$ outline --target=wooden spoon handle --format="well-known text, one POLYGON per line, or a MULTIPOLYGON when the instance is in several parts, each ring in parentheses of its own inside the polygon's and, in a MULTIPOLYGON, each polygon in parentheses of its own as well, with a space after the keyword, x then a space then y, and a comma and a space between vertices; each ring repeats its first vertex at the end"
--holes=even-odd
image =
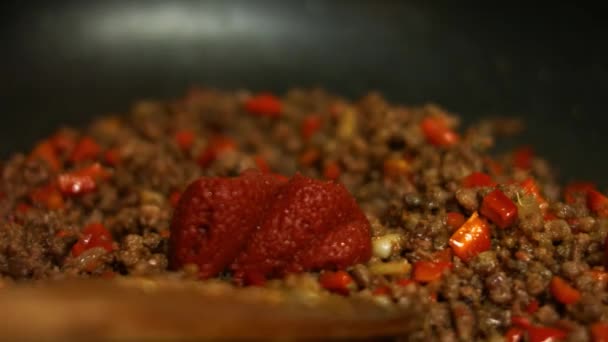
POLYGON ((281 339, 332 338, 369 338, 383 336, 404 335, 420 327, 420 322, 411 311, 388 309, 368 301, 348 299, 336 296, 328 296, 308 300, 304 298, 264 289, 234 289, 230 287, 213 285, 167 286, 161 282, 132 280, 114 281, 82 280, 54 282, 31 286, 10 287, 0 291, 0 337, 11 339, 32 339, 52 337, 63 340, 78 340, 96 338, 202 338, 206 339, 223 338, 281 339))

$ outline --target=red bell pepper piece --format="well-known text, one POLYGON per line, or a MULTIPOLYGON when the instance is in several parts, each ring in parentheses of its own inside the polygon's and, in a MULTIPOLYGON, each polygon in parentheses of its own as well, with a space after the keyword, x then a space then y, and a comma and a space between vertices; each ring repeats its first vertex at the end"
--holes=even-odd
POLYGON ((489 175, 481 172, 473 172, 462 180, 462 186, 466 188, 483 187, 492 187, 496 185, 496 184, 489 175))
POLYGON ((304 140, 309 140, 322 126, 322 121, 320 115, 309 115, 302 120, 300 131, 301 131, 301 135, 304 140))
POLYGON ((273 95, 269 93, 261 93, 257 95, 252 97, 245 102, 245 108, 248 113, 258 116, 275 118, 281 116, 282 109, 282 105, 280 99, 273 95))
POLYGON ((354 282, 351 276, 347 272, 343 271, 329 272, 320 273, 319 282, 322 287, 332 292, 344 295, 348 295, 350 291, 354 286, 354 282))
POLYGON ((529 170, 531 168, 531 164, 534 156, 534 150, 529 146, 523 146, 513 151, 513 163, 515 167, 525 170, 529 170))
POLYGON ((592 341, 595 342, 608 342, 608 323, 604 322, 598 322, 591 325, 591 331, 592 341))
POLYGON ((380 287, 376 287, 372 292, 373 295, 378 295, 376 296, 383 295, 390 295, 391 291, 389 287, 385 286, 378 286, 380 287))
POLYGON ((521 316, 512 316, 511 319, 511 324, 518 327, 526 329, 532 326, 531 322, 530 321, 527 317, 521 316))
POLYGON ((564 198, 567 204, 571 204, 575 202, 577 196, 585 196, 586 198, 588 192, 592 190, 596 190, 596 184, 589 182, 570 182, 564 189, 564 198))
POLYGON ((95 163, 89 166, 72 172, 59 175, 58 179, 59 189, 61 193, 70 196, 84 194, 97 190, 97 184, 99 181, 106 180, 110 175, 99 163, 95 163))
POLYGON ((565 304, 573 304, 579 301, 581 295, 580 291, 573 287, 569 284, 562 278, 558 276, 553 276, 550 285, 550 289, 552 294, 560 303, 565 304))
POLYGON ((506 228, 512 225, 517 218, 518 208, 501 190, 496 189, 484 197, 480 210, 481 214, 489 219, 500 228, 506 228))
POLYGON ((608 198, 598 191, 594 190, 590 190, 587 194, 587 205, 590 210, 591 211, 596 214, 600 217, 608 217, 608 198))
POLYGON ((77 257, 85 251, 89 249, 97 247, 101 247, 110 253, 114 248, 114 244, 110 233, 102 224, 98 223, 93 223, 88 225, 83 229, 82 234, 80 238, 72 248, 71 252, 74 257, 77 257))
POLYGON ((565 339, 567 336, 567 332, 563 330, 555 328, 550 327, 536 326, 531 326, 527 328, 528 338, 530 342, 553 342, 565 339))
POLYGON ((532 314, 533 314, 537 311, 538 311, 540 305, 537 299, 532 299, 528 304, 525 309, 527 313, 532 314))
POLYGON ((43 141, 36 146, 33 150, 31 154, 30 158, 35 159, 40 159, 46 162, 50 168, 54 171, 59 171, 62 167, 61 163, 58 157, 55 149, 52 144, 48 141, 43 141))
POLYGON ((591 276, 594 280, 599 282, 608 283, 608 272, 602 270, 592 269, 586 272, 586 273, 591 276))
POLYGON ((30 198, 32 202, 44 205, 48 209, 52 210, 61 209, 64 207, 64 201, 61 193, 57 188, 55 184, 51 184, 38 188, 32 191, 30 198))
POLYGON ((463 214, 456 212, 448 212, 446 221, 447 225, 454 229, 458 229, 459 228, 464 224, 465 220, 465 218, 463 214))
POLYGON ((450 248, 446 248, 439 251, 436 251, 431 257, 431 261, 436 262, 451 262, 452 260, 452 251, 450 248))
POLYGON ((195 135, 193 131, 186 129, 176 131, 174 137, 175 142, 179 148, 183 151, 189 151, 193 144, 195 139, 195 135))
POLYGON ((527 179, 521 182, 520 185, 525 193, 534 197, 537 202, 542 210, 545 210, 548 205, 547 201, 543 198, 538 187, 538 186, 535 181, 531 178, 527 178, 527 179))
POLYGON ((456 255, 465 262, 469 261, 475 257, 480 253, 490 249, 491 247, 490 228, 486 221, 480 217, 477 212, 474 212, 468 220, 453 234, 449 240, 449 244, 456 255))
POLYGON ((225 152, 232 151, 236 149, 236 142, 232 139, 228 137, 222 136, 217 136, 209 140, 207 148, 202 151, 198 159, 198 164, 202 167, 207 167, 214 161, 218 158, 218 156, 225 152))
POLYGON ((341 173, 341 169, 339 165, 336 161, 329 161, 325 166, 323 173, 324 177, 329 180, 336 180, 340 177, 341 173))
POLYGON ((101 147, 91 137, 85 136, 79 140, 71 154, 69 160, 75 163, 84 161, 89 160, 95 160, 101 152, 101 147))
POLYGON ((421 121, 420 126, 423 133, 426 138, 427 142, 433 145, 443 147, 451 146, 459 142, 459 135, 452 130, 447 124, 445 119, 438 117, 426 117, 421 121))
POLYGON ((432 282, 441 278, 445 271, 452 269, 453 266, 451 262, 445 262, 423 261, 418 261, 413 264, 413 268, 412 277, 415 281, 422 283, 432 282))
POLYGON ((525 334, 525 332, 523 329, 516 327, 512 327, 505 333, 504 338, 505 342, 518 342, 522 341, 525 334))
POLYGON ((65 153, 72 152, 76 144, 75 138, 71 135, 64 132, 56 132, 49 140, 56 152, 65 153))

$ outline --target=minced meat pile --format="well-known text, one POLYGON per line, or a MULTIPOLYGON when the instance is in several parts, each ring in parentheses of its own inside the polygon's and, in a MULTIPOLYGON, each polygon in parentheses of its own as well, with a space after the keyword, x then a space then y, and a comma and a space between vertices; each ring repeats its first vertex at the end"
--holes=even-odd
POLYGON ((489 154, 495 138, 520 129, 516 121, 486 120, 463 130, 457 117, 436 105, 410 107, 390 103, 375 92, 353 102, 318 89, 292 89, 282 97, 271 94, 194 88, 183 97, 172 101, 140 101, 125 115, 105 115, 85 129, 62 128, 28 152, 16 154, 0 165, 0 285, 9 287, 28 280, 80 277, 168 276, 195 279, 218 279, 239 286, 294 286, 290 273, 299 273, 298 281, 318 291, 369 298, 389 307, 417 297, 428 309, 424 316, 424 328, 402 340, 608 341, 608 310, 606 236, 608 232, 608 199, 590 182, 578 182, 559 187, 547 163, 526 146, 497 158, 489 154), (237 229, 209 213, 230 209, 244 225, 237 229), (228 194, 215 200, 203 199, 209 187, 228 194), (267 263, 262 273, 254 263, 255 257, 267 263), (190 185, 200 188, 179 199, 190 185), (310 217, 288 212, 305 208, 310 217), (236 278, 243 269, 257 272, 236 278), (218 263, 206 262, 213 257, 224 258, 218 263))

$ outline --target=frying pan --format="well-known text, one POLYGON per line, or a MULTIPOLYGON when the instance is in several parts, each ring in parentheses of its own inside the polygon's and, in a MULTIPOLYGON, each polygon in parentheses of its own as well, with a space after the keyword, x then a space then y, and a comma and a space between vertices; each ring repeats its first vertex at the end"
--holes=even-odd
POLYGON ((604 110, 608 73, 602 12, 597 8, 566 2, 548 7, 487 2, 371 1, 153 1, 88 1, 16 2, 3 10, 2 51, 0 65, 3 123, 0 129, 0 155, 4 157, 15 151, 23 150, 61 124, 85 124, 92 116, 127 110, 132 100, 144 97, 172 98, 179 95, 192 84, 282 92, 293 86, 320 86, 349 97, 357 97, 369 90, 379 90, 394 102, 418 104, 433 101, 462 116, 465 124, 490 115, 522 117, 528 125, 528 130, 516 140, 499 145, 499 151, 521 144, 531 144, 556 167, 563 179, 591 179, 607 187, 608 160, 602 150, 604 129, 608 123, 604 110))
POLYGON ((392 102, 415 104, 435 102, 460 115, 465 125, 488 116, 516 116, 524 119, 529 128, 516 139, 498 144, 497 149, 504 151, 520 144, 531 144, 555 166, 563 180, 588 179, 608 187, 608 161, 603 150, 608 117, 605 113, 608 71, 602 10, 570 2, 554 3, 550 7, 489 2, 367 1, 95 1, 56 1, 42 3, 22 1, 3 5, 0 36, 0 92, 3 123, 0 127, 0 156, 4 158, 14 152, 26 149, 61 125, 83 125, 93 117, 110 112, 125 112, 132 101, 139 98, 171 98, 181 95, 192 83, 228 89, 243 88, 281 93, 290 87, 322 87, 353 99, 370 90, 380 91, 392 102))

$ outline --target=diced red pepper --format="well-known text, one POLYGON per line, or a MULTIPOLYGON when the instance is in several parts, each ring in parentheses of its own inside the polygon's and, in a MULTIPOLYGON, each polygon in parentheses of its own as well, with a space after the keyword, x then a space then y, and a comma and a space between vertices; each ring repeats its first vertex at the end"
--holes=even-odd
POLYGON ((538 311, 540 305, 537 299, 532 299, 528 304, 525 309, 527 313, 532 314, 533 314, 537 311, 538 311))
POLYGON ((531 326, 527 328, 528 338, 529 342, 553 342, 565 339, 567 336, 567 332, 563 330, 555 328, 550 327, 536 326, 531 326))
POLYGON ((319 159, 321 155, 320 154, 319 150, 315 148, 310 148, 302 152, 298 158, 298 161, 301 166, 309 167, 316 163, 319 159))
POLYGON ((115 167, 119 165, 121 161, 122 157, 121 158, 120 150, 117 148, 111 148, 113 149, 109 149, 104 152, 104 158, 105 162, 111 166, 115 167))
POLYGON ((521 182, 520 185, 525 193, 534 197, 537 202, 538 202, 540 207, 544 210, 548 205, 547 201, 543 198, 538 187, 538 186, 535 181, 531 178, 527 178, 527 179, 521 182))
POLYGON ((592 341, 595 342, 608 342, 608 323, 604 322, 598 322, 591 325, 591 331, 592 341))
POLYGON ((218 156, 225 152, 232 151, 236 149, 236 142, 232 139, 228 137, 222 136, 216 136, 209 141, 207 148, 202 151, 198 159, 198 164, 202 167, 207 167, 214 161, 218 158, 218 156))
POLYGON ((94 160, 98 157, 101 152, 101 148, 93 138, 86 136, 79 140, 70 156, 69 160, 76 163, 88 160, 94 160))
POLYGON ((309 115, 303 119, 301 126, 301 135, 304 140, 309 140, 322 126, 322 121, 320 115, 309 115))
POLYGON ((396 179, 404 175, 408 174, 410 168, 409 164, 405 159, 399 158, 389 158, 384 161, 383 166, 384 176, 391 179, 396 179))
POLYGON ((85 194, 96 190, 98 181, 106 180, 110 175, 99 163, 94 163, 94 164, 72 172, 59 175, 58 180, 59 189, 61 193, 69 196, 85 194))
POLYGON ((174 191, 170 194, 169 201, 172 207, 175 208, 177 207, 179 200, 181 196, 181 192, 176 190, 177 191, 174 191))
POLYGON ((170 237, 171 233, 169 229, 164 229, 166 230, 162 230, 159 234, 161 238, 168 239, 170 237))
POLYGON ((451 262, 444 262, 422 261, 418 261, 413 264, 412 278, 416 281, 422 283, 426 283, 434 281, 440 279, 443 275, 445 271, 450 270, 453 266, 451 262))
POLYGON ((451 249, 449 248, 445 248, 443 249, 435 252, 431 257, 431 261, 436 262, 451 262, 453 254, 451 249))
POLYGON ((600 217, 608 217, 608 198, 601 193, 595 190, 590 190, 587 194, 587 205, 590 210, 591 211, 600 217))
POLYGON ((530 170, 531 166, 534 155, 534 151, 531 146, 523 146, 513 151, 513 163, 515 167, 525 170, 530 170))
POLYGON ((514 255, 516 259, 521 261, 528 262, 531 260, 530 254, 522 250, 517 250, 514 255))
POLYGON ((445 147, 455 145, 459 140, 459 135, 452 130, 447 124, 445 119, 438 117, 426 117, 421 121, 420 126, 425 137, 428 142, 436 146, 441 146, 445 147))
POLYGON ((389 287, 385 286, 378 286, 380 287, 376 287, 372 292, 373 295, 390 295, 391 291, 389 287))
POLYGON ((573 204, 576 200, 577 196, 582 196, 586 198, 588 192, 592 190, 596 190, 596 184, 589 182, 570 182, 564 189, 564 198, 567 204, 573 204))
POLYGON ((594 280, 605 283, 608 283, 608 272, 607 272, 603 270, 592 269, 588 271, 587 270, 587 274, 591 276, 594 280))
POLYGON ((523 329, 516 327, 512 327, 505 333, 504 338, 505 342, 518 342, 522 341, 525 334, 525 332, 523 329))
POLYGON ((458 229, 459 228, 464 224, 465 220, 465 218, 463 214, 456 212, 448 212, 446 221, 447 225, 454 229, 458 229))
POLYGON ((61 163, 52 144, 48 141, 43 141, 36 146, 33 150, 31 154, 31 158, 35 158, 40 159, 46 162, 51 169, 51 170, 56 171, 60 170, 62 167, 61 163))
POLYGON ((281 116, 282 106, 280 99, 273 95, 269 93, 261 93, 257 95, 252 97, 246 101, 245 105, 245 109, 251 114, 258 116, 275 118, 281 116))
POLYGON ((331 161, 327 162, 324 169, 323 174, 326 179, 332 180, 336 180, 340 177, 341 173, 341 169, 339 165, 336 161, 331 161))
POLYGON ((518 327, 526 329, 532 326, 531 322, 530 322, 529 318, 522 316, 512 316, 511 319, 511 324, 518 327))
POLYGON ((562 278, 558 276, 553 276, 550 285, 550 289, 552 294, 560 303, 565 304, 573 304, 579 301, 581 295, 580 291, 573 287, 569 284, 562 278))
POLYGON ((260 155, 256 155, 255 157, 254 155, 254 161, 256 165, 257 169, 264 173, 267 173, 271 171, 270 167, 268 163, 264 157, 260 155))
POLYGON ((449 244, 452 248, 453 252, 461 259, 466 262, 476 257, 480 253, 489 250, 491 247, 490 228, 487 222, 479 216, 477 212, 474 212, 468 220, 453 234, 449 240, 449 244))
POLYGON ((74 148, 76 144, 75 138, 71 135, 64 132, 58 132, 50 138, 50 142, 55 150, 56 151, 62 153, 67 153, 71 152, 74 148))
POLYGON ((85 251, 89 249, 97 247, 101 247, 110 252, 114 250, 114 246, 111 234, 102 224, 98 223, 93 223, 86 226, 82 231, 82 235, 81 237, 72 248, 71 252, 74 257, 77 257, 85 251))
POLYGON ((496 185, 496 184, 489 175, 481 172, 473 172, 462 180, 462 186, 466 188, 483 187, 492 187, 496 185))
POLYGON ((179 148, 183 151, 189 151, 193 144, 195 139, 195 135, 193 131, 186 129, 181 129, 183 130, 179 130, 175 133, 174 138, 175 142, 179 148))
POLYGON ((61 193, 57 188, 55 184, 49 184, 49 185, 38 188, 32 191, 30 198, 33 203, 42 204, 48 209, 52 210, 61 209, 64 207, 64 201, 61 193))
POLYGON ((354 284, 352 277, 348 273, 344 271, 338 271, 334 272, 322 272, 319 278, 319 282, 323 288, 336 293, 340 294, 345 295, 349 294, 350 290, 354 284))
POLYGON ((512 225, 517 218, 518 211, 517 207, 510 198, 507 197, 503 192, 498 189, 496 189, 484 197, 481 207, 480 213, 499 227, 504 229, 512 225))

